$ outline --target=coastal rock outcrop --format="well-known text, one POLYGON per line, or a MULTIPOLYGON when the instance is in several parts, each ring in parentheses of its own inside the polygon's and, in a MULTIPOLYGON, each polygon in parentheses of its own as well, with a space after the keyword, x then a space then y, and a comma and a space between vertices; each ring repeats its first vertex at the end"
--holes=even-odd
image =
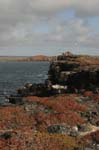
POLYGON ((11 96, 9 97, 9 101, 12 103, 16 103, 20 101, 22 104, 21 100, 17 100, 20 99, 22 98, 20 97, 31 96, 38 96, 42 97, 56 95, 56 94, 71 93, 79 93, 83 92, 87 90, 92 91, 95 93, 99 93, 99 58, 97 57, 88 56, 78 55, 74 55, 69 52, 66 52, 61 55, 54 57, 54 59, 50 64, 49 70, 48 73, 48 78, 44 83, 32 84, 28 83, 23 87, 18 89, 17 91, 17 95, 15 96, 11 96))
POLYGON ((51 63, 48 74, 48 78, 52 84, 56 85, 61 85, 65 87, 66 88, 66 92, 77 92, 79 90, 88 89, 86 90, 98 91, 99 83, 99 59, 95 58, 97 57, 85 56, 74 55, 68 52, 66 53, 61 55, 56 58, 56 60, 51 63))

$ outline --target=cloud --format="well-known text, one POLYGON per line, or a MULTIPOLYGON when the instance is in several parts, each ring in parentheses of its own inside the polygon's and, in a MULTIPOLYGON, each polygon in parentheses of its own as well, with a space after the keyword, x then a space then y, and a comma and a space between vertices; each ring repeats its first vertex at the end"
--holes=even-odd
POLYGON ((88 0, 84 1, 78 0, 70 0, 70 4, 73 9, 74 9, 76 16, 82 17, 86 17, 99 16, 99 0, 88 0))
MULTIPOLYGON (((99 0, 88 0, 84 1, 76 0, 0 0, 0 47, 8 47, 15 46, 13 47, 25 46, 29 47, 30 46, 39 46, 43 47, 44 46, 48 47, 58 45, 66 47, 67 45, 72 47, 76 45, 79 45, 80 47, 85 46, 89 47, 98 48, 99 46, 99 34, 97 34, 96 38, 93 33, 94 31, 93 30, 87 22, 87 18, 92 17, 99 16, 99 0), (66 21, 65 16, 63 20, 60 18, 56 17, 60 12, 63 13, 66 11, 73 11, 74 15, 73 18, 68 19, 68 21, 66 21), (48 28, 45 32, 44 26, 48 28)), ((94 32, 97 32, 97 28, 96 31, 94 32)))
POLYGON ((68 7, 68 0, 60 0, 62 1, 58 0, 53 0, 55 1, 51 0, 33 0, 35 1, 32 0, 30 4, 33 9, 33 11, 37 12, 38 14, 38 12, 42 13, 46 13, 44 14, 49 13, 54 13, 64 8, 68 7))

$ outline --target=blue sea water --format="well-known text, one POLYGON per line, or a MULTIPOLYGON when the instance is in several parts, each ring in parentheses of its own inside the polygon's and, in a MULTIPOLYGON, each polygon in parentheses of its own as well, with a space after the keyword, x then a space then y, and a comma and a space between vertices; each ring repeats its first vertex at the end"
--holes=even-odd
POLYGON ((15 90, 22 86, 26 83, 37 83, 44 82, 44 81, 47 77, 47 75, 49 67, 49 62, 38 62, 34 61, 36 62, 0 62, 0 103, 3 103, 5 99, 5 95, 9 95, 9 94, 14 93, 17 91, 15 90))

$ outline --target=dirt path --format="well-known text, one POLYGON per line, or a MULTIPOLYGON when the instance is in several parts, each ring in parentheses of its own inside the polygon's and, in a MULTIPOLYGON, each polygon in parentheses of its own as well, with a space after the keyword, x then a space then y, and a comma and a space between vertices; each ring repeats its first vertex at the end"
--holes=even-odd
POLYGON ((84 132, 80 132, 79 134, 80 136, 84 136, 88 134, 90 134, 99 130, 99 127, 97 127, 93 125, 89 124, 91 125, 89 125, 90 131, 84 132))

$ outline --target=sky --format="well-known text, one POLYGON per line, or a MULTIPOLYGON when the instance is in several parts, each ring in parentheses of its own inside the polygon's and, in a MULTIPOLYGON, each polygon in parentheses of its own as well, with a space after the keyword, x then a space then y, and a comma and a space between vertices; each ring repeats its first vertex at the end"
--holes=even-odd
POLYGON ((6 55, 7 56, 28 56, 41 54, 48 55, 55 55, 59 54, 63 52, 70 51, 74 53, 81 54, 99 55, 99 0, 0 0, 0 55, 2 56, 6 55))

